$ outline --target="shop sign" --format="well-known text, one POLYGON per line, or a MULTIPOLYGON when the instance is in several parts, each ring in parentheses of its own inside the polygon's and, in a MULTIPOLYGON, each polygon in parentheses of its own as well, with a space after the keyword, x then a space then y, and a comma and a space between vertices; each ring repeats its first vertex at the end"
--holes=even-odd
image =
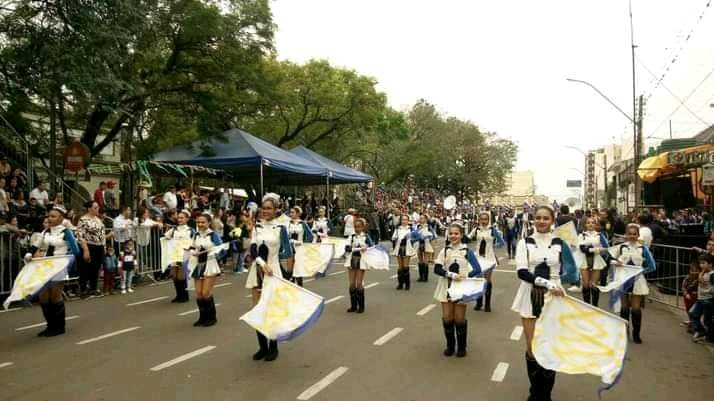
POLYGON ((705 164, 702 168, 703 173, 702 178, 702 186, 714 186, 714 164, 705 164))
POLYGON ((673 151, 668 154, 668 162, 670 165, 687 166, 699 166, 710 163, 714 165, 714 151, 708 151, 695 152, 677 151, 673 151))

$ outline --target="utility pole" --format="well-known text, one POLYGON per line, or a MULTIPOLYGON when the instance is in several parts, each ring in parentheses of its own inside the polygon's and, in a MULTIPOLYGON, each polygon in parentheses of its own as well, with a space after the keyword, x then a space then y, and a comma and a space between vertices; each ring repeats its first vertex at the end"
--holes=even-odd
POLYGON ((603 157, 603 165, 604 187, 605 200, 604 201, 605 207, 608 208, 610 207, 608 189, 607 165, 607 156, 604 152, 603 157))
POLYGON ((56 131, 56 121, 55 104, 53 100, 49 100, 50 111, 50 133, 49 144, 50 172, 49 176, 50 184, 50 190, 53 195, 57 193, 57 176, 56 178, 57 170, 57 151, 56 144, 57 146, 56 131))
POLYGON ((634 189, 634 207, 637 208, 640 203, 640 185, 638 173, 640 147, 639 146, 639 138, 638 127, 639 123, 637 118, 636 91, 636 80, 635 57, 634 31, 631 0, 629 2, 629 13, 631 29, 631 44, 632 80, 632 91, 633 113, 632 115, 635 121, 633 121, 633 147, 634 145, 633 156, 634 163, 632 175, 634 189))
POLYGON ((635 206, 637 207, 641 202, 641 183, 637 171, 640 161, 641 157, 642 143, 642 127, 644 103, 644 99, 643 95, 639 95, 639 108, 637 116, 635 144, 635 158, 634 172, 635 186, 634 185, 635 192, 635 206))

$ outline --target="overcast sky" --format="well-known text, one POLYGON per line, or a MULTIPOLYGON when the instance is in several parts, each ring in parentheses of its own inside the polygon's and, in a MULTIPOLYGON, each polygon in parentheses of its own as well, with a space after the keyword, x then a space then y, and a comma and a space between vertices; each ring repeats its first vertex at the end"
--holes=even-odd
MULTIPOLYGON (((633 136, 628 120, 588 87, 565 81, 567 77, 590 81, 630 115, 632 111, 632 75, 628 7, 627 0, 478 1, 474 0, 276 0, 271 4, 278 29, 276 40, 279 58, 300 62, 318 57, 376 78, 394 108, 405 110, 419 98, 427 99, 445 113, 477 123, 481 128, 515 140, 520 146, 517 169, 535 171, 537 192, 562 200, 569 192, 565 187, 565 178, 578 179, 580 174, 568 168, 583 169, 583 155, 564 147, 569 145, 588 150, 633 136)), ((638 94, 650 95, 644 127, 648 147, 669 135, 669 116, 680 103, 664 87, 686 102, 672 115, 673 137, 690 137, 714 122, 714 42, 714 4, 706 7, 711 0, 633 0, 633 11, 638 60, 636 64, 638 94), (669 71, 659 88, 653 91, 655 80, 647 69, 658 76, 669 66, 669 71)))

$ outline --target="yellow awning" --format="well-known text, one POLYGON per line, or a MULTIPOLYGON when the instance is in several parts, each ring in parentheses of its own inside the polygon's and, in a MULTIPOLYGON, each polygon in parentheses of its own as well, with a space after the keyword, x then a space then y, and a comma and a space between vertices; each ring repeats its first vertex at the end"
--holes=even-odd
POLYGON ((668 152, 667 152, 647 158, 641 162, 638 168, 638 174, 641 179, 647 183, 651 183, 661 176, 665 175, 672 172, 677 169, 668 164, 668 152))

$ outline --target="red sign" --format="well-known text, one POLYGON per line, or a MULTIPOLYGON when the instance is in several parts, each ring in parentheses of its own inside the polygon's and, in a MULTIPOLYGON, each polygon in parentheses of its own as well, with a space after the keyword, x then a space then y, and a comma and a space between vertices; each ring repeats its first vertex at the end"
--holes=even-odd
POLYGON ((65 170, 75 173, 82 171, 87 167, 87 163, 89 159, 89 150, 87 146, 79 142, 74 142, 65 147, 63 154, 64 166, 65 170))

